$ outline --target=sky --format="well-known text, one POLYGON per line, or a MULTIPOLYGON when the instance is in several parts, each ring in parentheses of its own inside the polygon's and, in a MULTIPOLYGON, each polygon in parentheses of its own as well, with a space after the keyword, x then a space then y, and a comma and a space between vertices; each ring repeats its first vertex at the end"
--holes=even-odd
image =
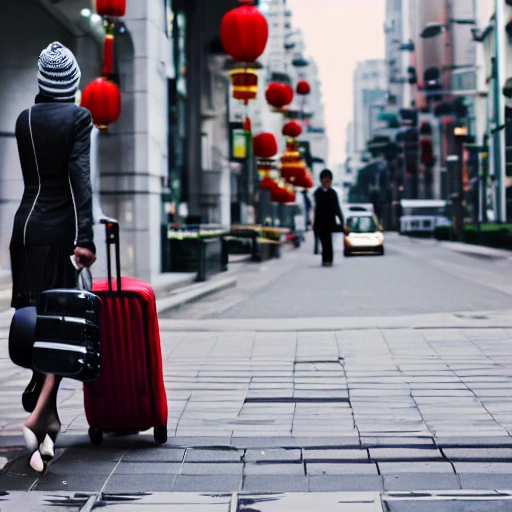
POLYGON ((353 119, 353 73, 357 62, 362 60, 384 58, 384 38, 385 0, 286 0, 293 14, 292 25, 303 30, 308 55, 314 58, 318 65, 323 88, 324 101, 326 109, 326 121, 330 144, 329 164, 331 167, 344 162, 345 158, 347 124, 353 119))

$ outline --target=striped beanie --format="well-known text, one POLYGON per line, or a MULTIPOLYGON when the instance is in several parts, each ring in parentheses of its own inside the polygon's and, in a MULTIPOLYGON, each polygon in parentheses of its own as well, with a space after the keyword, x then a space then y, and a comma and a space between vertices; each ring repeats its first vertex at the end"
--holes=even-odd
POLYGON ((80 69, 73 53, 59 42, 54 42, 41 52, 38 62, 38 81, 40 92, 42 95, 54 98, 58 100, 65 100, 74 99, 77 90, 79 86, 81 75, 80 69))

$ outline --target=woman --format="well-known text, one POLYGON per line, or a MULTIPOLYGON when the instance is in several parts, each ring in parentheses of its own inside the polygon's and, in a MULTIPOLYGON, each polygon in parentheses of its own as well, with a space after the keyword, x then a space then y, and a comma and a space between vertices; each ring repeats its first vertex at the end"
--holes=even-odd
MULTIPOLYGON (((92 196, 90 178, 90 135, 92 127, 90 111, 75 105, 75 96, 81 77, 80 69, 72 52, 56 41, 40 54, 38 65, 39 93, 36 97, 35 105, 21 113, 16 122, 16 135, 25 188, 21 203, 15 217, 10 248, 13 286, 12 307, 17 309, 35 305, 41 292, 53 288, 72 288, 76 286, 76 273, 72 258, 76 260, 78 267, 89 267, 95 260, 95 248, 93 240, 92 196)), ((53 457, 53 447, 60 429, 56 400, 61 378, 54 375, 43 376, 35 373, 23 396, 23 405, 31 414, 22 428, 26 445, 32 452, 30 466, 38 472, 44 469, 43 456, 53 457)), ((31 340, 27 340, 27 361, 23 362, 23 367, 32 367, 31 340)))

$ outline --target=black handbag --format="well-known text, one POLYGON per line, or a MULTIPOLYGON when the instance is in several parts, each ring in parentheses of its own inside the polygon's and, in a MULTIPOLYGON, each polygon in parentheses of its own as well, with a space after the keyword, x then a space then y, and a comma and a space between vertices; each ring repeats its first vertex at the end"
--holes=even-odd
POLYGON ((100 375, 101 365, 100 318, 101 302, 99 298, 89 291, 77 289, 52 289, 42 293, 37 304, 37 318, 35 332, 35 342, 33 346, 32 359, 34 369, 45 374, 52 374, 85 382, 96 380, 100 375))

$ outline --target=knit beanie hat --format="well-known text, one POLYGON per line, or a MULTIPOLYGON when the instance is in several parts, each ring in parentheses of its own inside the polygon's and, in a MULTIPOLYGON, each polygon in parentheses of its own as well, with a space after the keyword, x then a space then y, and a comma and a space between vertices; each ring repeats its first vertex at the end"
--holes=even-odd
POLYGON ((58 100, 66 100, 73 99, 79 86, 81 76, 81 72, 75 57, 70 50, 58 42, 54 42, 41 52, 38 62, 38 81, 40 93, 46 96, 54 98, 58 100))

